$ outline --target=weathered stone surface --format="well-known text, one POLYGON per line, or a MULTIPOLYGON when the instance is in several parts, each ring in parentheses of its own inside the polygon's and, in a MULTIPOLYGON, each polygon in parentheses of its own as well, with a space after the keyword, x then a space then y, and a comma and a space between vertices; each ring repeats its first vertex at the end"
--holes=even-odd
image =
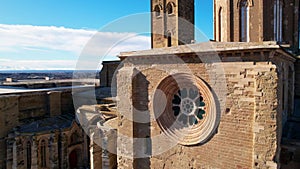
POLYGON ((55 92, 50 92, 48 93, 49 97, 49 107, 50 115, 51 117, 58 116, 61 114, 61 92, 57 91, 58 92, 53 91, 55 92))
MULTIPOLYGON (((74 107, 71 101, 72 97, 70 89, 64 91, 38 92, 27 92, 14 95, 4 95, 0 96, 0 128, 0 168, 27 168, 27 143, 30 142, 32 151, 31 155, 32 159, 31 164, 32 168, 38 168, 41 166, 40 157, 40 143, 38 140, 42 139, 46 140, 48 145, 47 165, 51 168, 59 168, 60 165, 63 168, 67 168, 69 164, 69 156, 72 150, 68 149, 71 143, 65 142, 71 138, 64 140, 63 134, 58 132, 60 130, 64 132, 66 136, 65 137, 71 137, 74 128, 80 131, 84 139, 82 131, 77 124, 73 125, 74 116, 67 114, 73 111, 74 107), (34 122, 35 119, 41 119, 34 122)), ((81 145, 81 147, 76 146, 76 152, 82 151, 85 156, 84 159, 87 159, 87 151, 83 147, 88 145, 81 141, 76 143, 75 145, 81 145)), ((80 165, 85 166, 88 164, 81 162, 80 165)))
POLYGON ((178 0, 175 2, 171 0, 166 0, 164 1, 160 0, 152 1, 151 7, 152 17, 152 48, 158 48, 172 46, 176 46, 186 44, 190 44, 194 38, 194 13, 195 9, 194 4, 194 0, 178 0))
MULTIPOLYGON (((293 76, 288 74, 293 72, 289 71, 289 67, 293 68, 293 61, 295 60, 286 53, 276 52, 276 46, 271 44, 270 49, 267 44, 263 46, 253 43, 240 45, 241 44, 229 44, 231 49, 230 53, 227 49, 217 48, 220 60, 224 60, 229 55, 239 58, 239 61, 231 62, 224 62, 202 63, 205 57, 206 53, 198 52, 196 56, 185 53, 181 53, 178 57, 183 60, 185 64, 179 63, 176 64, 176 57, 169 57, 165 60, 165 54, 171 53, 176 50, 175 48, 168 50, 155 49, 151 51, 127 53, 122 55, 124 65, 120 71, 120 78, 118 78, 118 86, 123 89, 118 90, 118 96, 128 96, 125 102, 120 101, 118 110, 124 111, 128 114, 133 113, 133 120, 135 116, 135 111, 131 107, 144 105, 141 101, 149 97, 148 107, 144 108, 149 111, 151 117, 155 117, 153 108, 154 104, 153 99, 154 92, 156 88, 164 78, 171 74, 178 73, 190 73, 204 80, 215 94, 219 103, 224 103, 219 110, 221 115, 219 124, 215 135, 203 145, 185 146, 179 144, 160 155, 154 154, 149 158, 150 162, 149 168, 201 168, 205 169, 216 168, 276 168, 279 166, 280 142, 283 116, 287 116, 281 113, 287 111, 289 104, 293 95, 284 95, 285 92, 293 89, 282 87, 287 85, 294 80, 283 80, 293 76), (133 73, 126 72, 133 67, 140 72, 137 74, 142 74, 147 84, 143 86, 147 93, 139 91, 140 88, 133 89, 130 85, 138 82, 138 78, 133 78, 129 80, 133 73), (264 49, 265 53, 257 52, 264 49), (162 60, 162 62, 157 62, 157 60, 162 60)), ((122 117, 119 124, 118 133, 134 133, 137 129, 123 128, 124 122, 126 120, 126 126, 130 126, 130 121, 133 125, 136 123, 122 117)), ((163 132, 155 120, 149 124, 151 139, 163 132)), ((125 168, 129 168, 129 161, 119 161, 117 163, 125 168)), ((215 44, 221 46, 227 45, 225 44, 215 44)), ((147 128, 143 131, 147 133, 147 128)), ((152 149, 156 146, 152 144, 152 149)), ((178 49, 185 48, 183 46, 178 49)), ((187 51, 191 49, 186 48, 187 51)))

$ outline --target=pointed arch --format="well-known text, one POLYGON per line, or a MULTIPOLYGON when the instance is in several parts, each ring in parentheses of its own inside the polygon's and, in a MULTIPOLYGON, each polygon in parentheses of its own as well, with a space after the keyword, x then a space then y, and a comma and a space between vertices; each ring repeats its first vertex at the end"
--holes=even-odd
POLYGON ((69 142, 70 140, 69 145, 74 145, 80 143, 82 141, 81 137, 82 139, 81 133, 77 130, 75 130, 70 136, 69 142))
POLYGON ((154 12, 156 17, 160 17, 162 14, 162 6, 160 5, 155 5, 153 11, 154 12))
POLYGON ((174 14, 175 10, 174 12, 175 9, 175 5, 176 6, 174 2, 168 2, 166 6, 166 13, 170 15, 170 14, 174 14))
POLYGON ((240 8, 242 3, 244 3, 244 1, 246 1, 246 5, 249 7, 255 6, 254 5, 254 4, 253 0, 238 0, 237 4, 237 8, 240 8))

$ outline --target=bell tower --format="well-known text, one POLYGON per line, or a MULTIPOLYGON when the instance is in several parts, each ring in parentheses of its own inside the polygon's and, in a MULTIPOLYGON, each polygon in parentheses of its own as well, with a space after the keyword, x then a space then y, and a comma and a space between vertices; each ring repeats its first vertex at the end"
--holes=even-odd
POLYGON ((182 45, 191 43, 194 39, 194 0, 151 0, 151 9, 152 13, 151 17, 152 27, 151 25, 152 33, 152 48, 156 48, 167 47, 182 45))
POLYGON ((249 42, 272 41, 276 41, 280 44, 289 44, 294 51, 299 48, 299 32, 298 28, 299 20, 299 0, 214 0, 214 33, 216 41, 231 42, 249 42))

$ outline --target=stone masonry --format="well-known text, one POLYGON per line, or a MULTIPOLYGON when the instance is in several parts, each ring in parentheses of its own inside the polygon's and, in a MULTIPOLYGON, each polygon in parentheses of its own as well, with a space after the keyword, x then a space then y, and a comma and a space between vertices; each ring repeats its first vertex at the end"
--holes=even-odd
MULTIPOLYGON (((145 166, 145 168, 212 168, 235 168, 239 169, 254 168, 280 168, 280 162, 279 158, 283 119, 287 116, 286 110, 290 108, 287 102, 292 100, 293 95, 284 95, 291 89, 286 87, 291 80, 287 81, 283 79, 294 76, 287 73, 294 73, 288 69, 293 69, 294 58, 282 50, 275 43, 269 42, 262 43, 216 43, 212 44, 214 51, 207 48, 207 44, 187 45, 188 46, 166 48, 148 51, 121 53, 120 57, 124 66, 119 70, 118 83, 118 102, 119 118, 118 135, 124 135, 135 138, 143 138, 147 132, 152 139, 164 131, 157 120, 152 120, 147 126, 137 131, 135 127, 143 124, 131 120, 138 116, 145 116, 134 110, 142 110, 149 112, 150 116, 155 116, 154 107, 158 106, 153 99, 156 88, 164 78, 170 75, 175 75, 179 73, 186 73, 188 68, 191 74, 205 81, 215 95, 215 102, 220 104, 218 112, 220 116, 215 132, 208 141, 200 145, 184 146, 178 139, 178 144, 169 150, 160 154, 151 155, 147 158, 142 160, 125 158, 131 155, 133 156, 137 150, 134 142, 127 140, 119 141, 118 146, 119 151, 118 162, 118 168, 140 168, 136 166, 145 166), (142 85, 138 88, 134 88, 136 81, 145 81, 148 85, 142 85), (216 51, 222 62, 208 60, 215 57, 216 51), (141 103, 137 104, 132 98, 137 98, 141 103), (131 89, 143 90, 146 92, 137 92, 131 89), (183 62, 177 64, 178 59, 183 62), (223 70, 220 74, 219 68, 223 70)), ((152 153, 156 147, 153 142, 152 153)), ((163 113, 171 113, 167 111, 163 113)))

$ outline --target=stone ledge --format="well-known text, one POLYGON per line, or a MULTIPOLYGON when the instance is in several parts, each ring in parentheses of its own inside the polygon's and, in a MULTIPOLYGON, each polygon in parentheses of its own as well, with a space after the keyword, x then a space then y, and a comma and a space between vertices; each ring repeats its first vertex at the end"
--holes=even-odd
POLYGON ((205 42, 197 44, 193 44, 177 46, 173 47, 163 48, 155 48, 153 49, 140 51, 122 52, 119 55, 120 58, 138 56, 162 55, 172 54, 172 55, 176 54, 185 53, 209 52, 227 51, 234 50, 240 50, 261 49, 280 49, 281 47, 276 42, 272 41, 267 41, 263 42, 205 42))

